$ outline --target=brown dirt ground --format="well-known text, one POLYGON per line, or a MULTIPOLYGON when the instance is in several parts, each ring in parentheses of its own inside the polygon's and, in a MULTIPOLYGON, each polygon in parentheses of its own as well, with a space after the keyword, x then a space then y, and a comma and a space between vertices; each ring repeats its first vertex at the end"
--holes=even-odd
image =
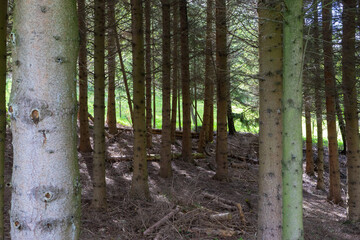
MULTIPOLYGON (((106 172, 108 209, 104 212, 97 212, 90 208, 92 193, 91 175, 92 169, 92 154, 79 154, 79 160, 82 183, 82 222, 81 239, 105 239, 109 240, 132 239, 212 239, 224 239, 245 240, 256 239, 258 190, 257 175, 258 171, 257 158, 257 136, 247 133, 239 133, 229 137, 230 182, 219 182, 212 179, 215 173, 214 144, 207 146, 207 158, 196 160, 196 165, 184 162, 180 159, 174 159, 172 163, 173 171, 173 177, 169 179, 163 179, 158 176, 159 168, 159 163, 155 161, 148 161, 151 201, 134 201, 129 198, 129 193, 131 182, 132 171, 131 161, 106 162, 106 172), (181 210, 146 237, 142 233, 177 207, 181 210), (231 213, 232 218, 224 220, 214 220, 209 216, 219 213, 231 213), (240 213, 233 203, 241 203, 246 223, 241 221, 240 213), (216 195, 219 199, 209 198, 206 194, 216 195)), ((304 205, 304 223, 305 239, 314 240, 322 239, 351 240, 360 239, 360 224, 354 224, 346 222, 346 209, 342 206, 334 205, 326 200, 327 193, 315 189, 316 183, 316 177, 309 177, 304 174, 304 205)), ((132 156, 133 135, 131 131, 122 130, 116 136, 107 136, 108 157, 132 156)), ((10 184, 12 160, 11 134, 8 132, 6 157, 7 155, 5 182, 10 184)), ((10 239, 8 231, 9 229, 10 189, 6 187, 6 239, 10 239)), ((346 160, 345 156, 340 156, 343 196, 344 200, 346 195, 345 183, 346 179, 345 164, 346 160)), ((153 135, 154 146, 148 153, 159 153, 160 143, 160 135, 153 135)), ((172 147, 172 152, 181 152, 181 141, 179 138, 172 147)), ((193 146, 197 146, 197 139, 193 139, 193 146)), ((328 166, 324 177, 328 180, 328 166)))

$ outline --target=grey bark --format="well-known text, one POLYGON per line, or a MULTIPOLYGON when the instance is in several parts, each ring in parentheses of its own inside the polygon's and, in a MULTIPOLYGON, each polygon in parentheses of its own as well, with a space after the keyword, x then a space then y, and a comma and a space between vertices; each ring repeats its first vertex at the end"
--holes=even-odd
POLYGON ((46 0, 38 4, 28 1, 17 1, 14 14, 14 23, 12 35, 14 65, 13 70, 13 83, 9 111, 11 115, 14 153, 12 184, 12 200, 10 218, 12 239, 78 239, 79 235, 80 215, 80 180, 78 168, 76 142, 77 138, 76 131, 76 64, 79 40, 75 0, 46 0))

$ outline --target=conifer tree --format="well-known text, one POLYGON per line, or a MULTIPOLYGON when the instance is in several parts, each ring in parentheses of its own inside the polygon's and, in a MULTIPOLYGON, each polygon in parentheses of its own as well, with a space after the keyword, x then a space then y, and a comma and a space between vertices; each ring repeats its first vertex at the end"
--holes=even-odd
POLYGON ((282 134, 283 150, 282 164, 283 190, 283 228, 282 239, 287 240, 294 239, 292 240, 304 239, 303 225, 302 196, 302 123, 302 76, 303 44, 303 23, 302 0, 285 0, 283 25, 283 96, 282 100, 283 120, 283 130, 282 134))

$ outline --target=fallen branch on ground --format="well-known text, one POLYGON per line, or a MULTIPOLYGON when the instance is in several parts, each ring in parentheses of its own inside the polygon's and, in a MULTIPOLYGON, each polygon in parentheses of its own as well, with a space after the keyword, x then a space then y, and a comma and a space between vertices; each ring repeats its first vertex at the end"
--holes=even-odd
MULTIPOLYGON (((112 162, 127 161, 131 161, 133 160, 133 156, 124 156, 122 157, 111 157, 107 158, 107 161, 112 162)), ((160 161, 160 154, 150 154, 148 155, 147 156, 147 161, 160 161)), ((200 153, 192 153, 192 158, 195 159, 203 159, 207 157, 204 154, 200 153)), ((180 153, 173 153, 172 155, 172 159, 178 158, 182 156, 182 154, 180 153)))
POLYGON ((242 209, 242 207, 240 203, 236 203, 236 207, 237 207, 239 211, 240 219, 243 225, 244 224, 245 226, 246 222, 246 221, 244 213, 242 209))
POLYGON ((168 220, 172 217, 177 213, 180 211, 180 207, 178 205, 176 208, 171 211, 171 212, 154 224, 146 230, 145 230, 143 234, 146 235, 147 235, 154 231, 154 230, 162 225, 168 220))

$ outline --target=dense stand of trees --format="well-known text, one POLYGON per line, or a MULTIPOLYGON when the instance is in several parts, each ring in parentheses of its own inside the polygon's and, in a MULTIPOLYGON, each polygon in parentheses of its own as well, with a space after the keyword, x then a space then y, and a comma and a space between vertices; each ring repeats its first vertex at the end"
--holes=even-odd
POLYGON ((258 239, 303 239, 302 212, 302 187, 303 161, 302 116, 305 116, 306 138, 306 174, 317 177, 317 189, 326 190, 324 171, 323 119, 326 114, 330 182, 328 199, 336 204, 346 201, 349 221, 360 221, 360 166, 357 70, 357 50, 360 18, 358 2, 349 0, 336 1, 326 0, 264 0, 241 2, 229 0, 209 0, 203 1, 169 0, 153 1, 77 0, 77 15, 75 0, 59 1, 45 1, 42 6, 20 1, 11 10, 12 30, 8 30, 8 0, 0 0, 0 239, 3 239, 4 166, 6 111, 11 120, 14 152, 13 187, 11 215, 11 234, 14 239, 46 239, 50 235, 60 239, 77 239, 79 234, 80 185, 76 151, 76 113, 79 120, 79 139, 78 150, 83 153, 93 151, 93 193, 92 206, 99 211, 107 208, 105 170, 106 150, 105 135, 116 135, 118 131, 117 105, 124 114, 120 99, 124 98, 127 104, 129 125, 133 126, 133 172, 130 196, 135 199, 150 200, 147 163, 147 149, 152 149, 153 129, 156 125, 156 103, 161 101, 161 124, 160 177, 167 178, 172 176, 171 145, 176 143, 176 129, 181 130, 182 160, 193 164, 192 124, 197 131, 200 124, 197 152, 205 153, 208 144, 215 140, 216 180, 225 181, 231 180, 228 171, 228 134, 236 134, 235 123, 239 122, 246 128, 259 127, 259 192, 258 239), (343 199, 341 192, 337 126, 343 137, 347 160, 347 199, 343 199), (5 108, 7 72, 12 74, 12 90, 7 112, 5 108), (93 144, 90 140, 89 121, 90 111, 89 94, 93 95, 93 144), (314 162, 312 121, 316 119, 317 157, 314 162), (341 18, 334 24, 334 12, 341 12, 341 18), (78 81, 79 96, 76 104, 76 83, 74 79, 78 81), (337 80, 341 83, 342 89, 337 88, 337 80), (75 77, 76 62, 79 76, 75 77), (7 41, 11 49, 8 55, 7 41), (23 196, 32 195, 31 199, 23 196))

